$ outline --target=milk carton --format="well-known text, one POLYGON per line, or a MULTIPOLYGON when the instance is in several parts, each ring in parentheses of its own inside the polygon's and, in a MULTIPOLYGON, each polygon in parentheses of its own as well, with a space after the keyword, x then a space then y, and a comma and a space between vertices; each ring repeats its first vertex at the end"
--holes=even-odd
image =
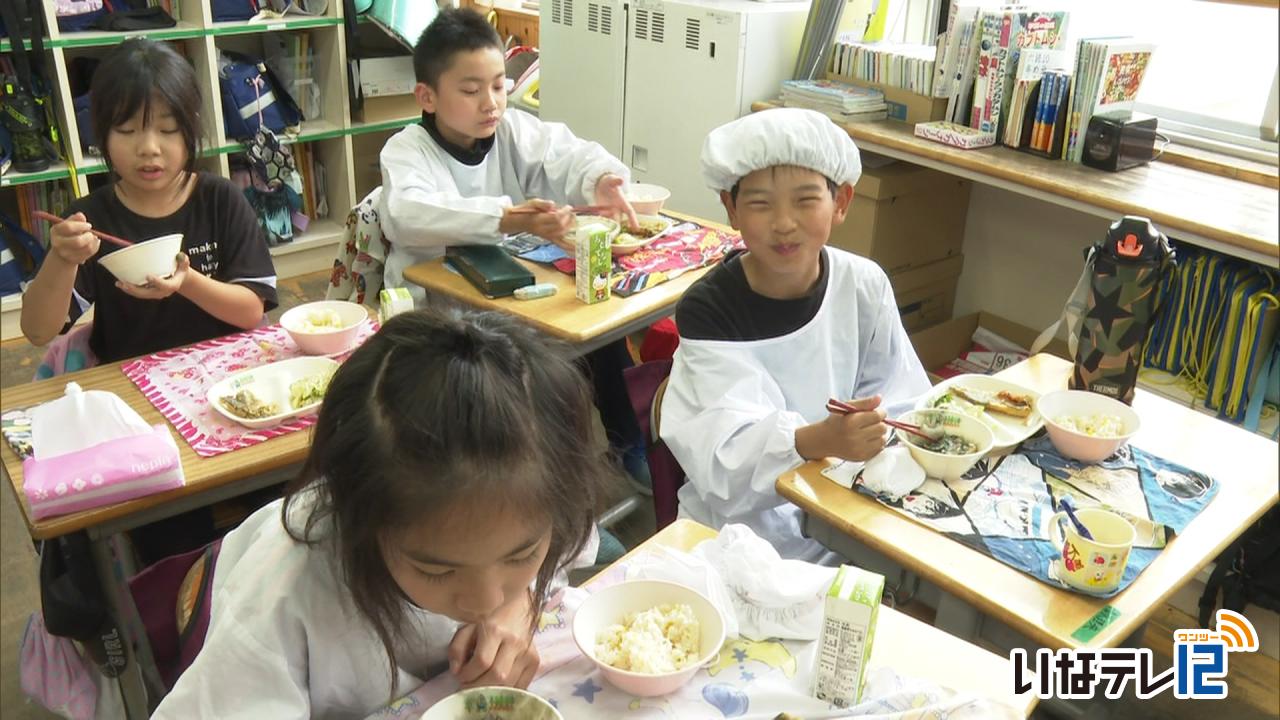
POLYGON ((839 569, 825 599, 824 620, 816 652, 812 695, 841 708, 856 705, 860 700, 867 663, 870 657, 879 608, 884 586, 884 576, 844 564, 839 569))
POLYGON ((605 301, 610 298, 610 273, 612 265, 609 230, 605 225, 596 223, 577 228, 575 240, 576 282, 576 297, 585 303, 592 304, 605 301))
POLYGON ((415 309, 412 297, 407 289, 402 287, 382 289, 379 294, 379 324, 384 324, 395 315, 415 309))

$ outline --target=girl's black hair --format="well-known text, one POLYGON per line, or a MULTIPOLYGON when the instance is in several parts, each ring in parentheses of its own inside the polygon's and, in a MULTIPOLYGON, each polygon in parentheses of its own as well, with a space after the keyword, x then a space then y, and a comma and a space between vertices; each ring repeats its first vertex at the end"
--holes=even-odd
POLYGON ((156 100, 168 106, 183 137, 187 152, 186 172, 194 173, 203 134, 201 119, 202 102, 194 69, 186 59, 167 44, 145 38, 132 38, 124 41, 99 63, 91 83, 90 114, 96 143, 109 169, 113 169, 106 141, 112 129, 127 122, 141 109, 145 125, 153 122, 156 100))
POLYGON ((451 520, 486 522, 483 510, 506 507, 534 519, 547 518, 551 527, 550 545, 534 585, 535 608, 543 607, 555 572, 579 554, 590 537, 609 480, 620 476, 602 453, 592 452, 592 401, 585 380, 565 352, 535 330, 507 316, 448 308, 415 311, 395 316, 350 356, 330 381, 314 432, 310 453, 302 473, 287 489, 281 517, 291 537, 306 544, 333 541, 343 577, 358 610, 371 624, 390 657, 393 692, 397 666, 394 641, 404 636, 407 599, 387 569, 382 552, 382 541, 447 509, 451 520), (304 524, 290 517, 290 507, 304 495, 311 504, 304 524), (457 514, 459 500, 477 508, 457 514))

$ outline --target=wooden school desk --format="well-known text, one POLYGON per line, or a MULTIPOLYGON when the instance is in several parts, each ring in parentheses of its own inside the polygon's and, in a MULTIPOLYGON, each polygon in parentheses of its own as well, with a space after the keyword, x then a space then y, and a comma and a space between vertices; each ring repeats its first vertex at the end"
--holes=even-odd
MULTIPOLYGON (((1038 702, 1033 693, 1012 694, 1013 673, 1010 661, 886 606, 881 605, 869 667, 887 667, 900 674, 912 676, 961 692, 967 692, 1009 706, 1026 717, 1038 702)), ((623 562, 633 555, 655 546, 688 551, 701 542, 717 537, 715 530, 688 519, 677 519, 614 564, 623 562)))
POLYGON ((7 486, 14 492, 33 540, 53 538, 84 530, 91 541, 95 564, 112 614, 125 638, 128 668, 120 680, 130 718, 148 717, 141 673, 154 673, 154 663, 125 579, 137 571, 127 553, 119 552, 115 539, 120 533, 172 516, 291 479, 299 470, 310 446, 310 430, 296 431, 250 447, 207 458, 198 457, 121 369, 122 361, 4 390, 0 411, 27 408, 61 397, 68 382, 76 382, 85 390, 112 391, 150 424, 165 424, 174 435, 185 477, 183 487, 110 506, 34 521, 23 492, 22 463, 8 444, 0 441, 0 468, 7 486))
MULTIPOLYGON (((606 302, 588 305, 575 298, 575 278, 547 265, 518 260, 530 269, 538 283, 551 283, 557 287, 557 294, 528 302, 509 297, 493 299, 485 297, 467 280, 447 267, 443 258, 412 265, 403 272, 405 280, 425 288, 429 292, 443 295, 479 309, 500 311, 517 317, 558 339, 570 344, 578 354, 584 354, 641 330, 656 321, 673 313, 677 302, 690 285, 710 269, 701 268, 626 298, 615 294, 606 302)), ((671 212, 665 213, 679 220, 688 220, 724 232, 733 232, 730 228, 715 222, 671 212)))
MULTIPOLYGON (((1110 647, 1125 645, 1157 608, 1277 501, 1277 450, 1274 442, 1139 389, 1133 406, 1143 423, 1133 442, 1144 450, 1214 477, 1220 492, 1123 592, 1104 600, 1052 587, 910 519, 868 497, 839 486, 819 474, 826 464, 814 461, 780 477, 777 492, 804 510, 806 532, 833 550, 874 568, 892 564, 915 574, 940 590, 937 625, 965 639, 983 636, 1003 648, 1030 643, 1051 648, 1110 647), (1071 635, 1107 607, 1120 614, 1084 643, 1071 635)), ((997 375, 1042 393, 1066 387, 1072 364, 1055 356, 1037 355, 997 375)))

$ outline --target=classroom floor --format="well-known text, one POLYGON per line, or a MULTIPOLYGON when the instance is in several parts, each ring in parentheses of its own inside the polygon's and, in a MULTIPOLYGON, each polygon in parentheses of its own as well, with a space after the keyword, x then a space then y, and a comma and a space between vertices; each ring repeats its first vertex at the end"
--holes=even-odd
MULTIPOLYGON (((0 489, 0 717, 4 720, 47 720, 58 717, 27 701, 18 682, 18 652, 28 617, 39 608, 36 553, 26 533, 21 512, 11 491, 0 489)), ((1233 656, 1230 669, 1230 697, 1211 706, 1191 701, 1176 701, 1167 693, 1144 703, 1131 699, 1113 706, 1113 719, 1190 720, 1201 717, 1206 709, 1214 712, 1215 716, 1235 720, 1268 720, 1280 717, 1280 692, 1275 679, 1280 676, 1280 663, 1261 655, 1233 656)), ((44 352, 18 340, 0 343, 0 389, 29 382, 44 352)), ((1163 606, 1149 623, 1143 646, 1152 648, 1156 668, 1170 665, 1171 633, 1174 628, 1194 627, 1194 620, 1170 606, 1163 606)), ((274 319, 287 309, 301 303, 322 298, 329 273, 321 272, 281 282, 279 289, 280 307, 270 315, 274 319)), ((652 505, 647 503, 612 529, 629 549, 653 534, 655 526, 652 505)), ((931 620, 931 610, 922 606, 910 606, 900 609, 922 619, 931 620)), ((1034 719, 1052 717, 1042 710, 1035 711, 1034 719)))

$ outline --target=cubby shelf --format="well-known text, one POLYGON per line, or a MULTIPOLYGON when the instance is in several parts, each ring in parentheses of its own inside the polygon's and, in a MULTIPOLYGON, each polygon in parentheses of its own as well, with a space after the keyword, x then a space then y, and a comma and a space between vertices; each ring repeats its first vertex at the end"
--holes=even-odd
MULTIPOLYGON (((219 50, 254 51, 260 41, 255 34, 308 32, 314 53, 311 81, 319 88, 319 110, 302 123, 298 133, 281 136, 286 144, 308 143, 314 157, 324 166, 326 199, 330 217, 316 219, 290 243, 272 249, 278 276, 283 279, 331 267, 348 209, 380 182, 376 167, 376 149, 386 136, 416 121, 419 117, 380 117, 368 122, 350 115, 346 77, 347 56, 341 2, 330 2, 325 16, 290 16, 266 21, 214 22, 208 0, 189 0, 175 5, 176 27, 144 31, 59 33, 54 0, 44 0, 41 4, 49 37, 43 39, 45 62, 52 88, 54 113, 68 157, 37 173, 19 173, 13 170, 0 177, 0 187, 5 189, 24 184, 57 181, 68 182, 77 196, 89 192, 89 180, 107 172, 101 156, 87 154, 76 141, 79 135, 72 101, 69 62, 81 56, 99 57, 126 38, 141 36, 177 44, 194 65, 204 105, 205 140, 199 163, 201 169, 230 177, 229 155, 243 151, 242 143, 227 137, 222 125, 221 93, 218 83, 218 54, 219 50)), ((21 297, 3 298, 3 340, 18 334, 13 315, 21 308, 21 297)), ((0 38, 0 52, 14 51, 14 42, 0 38)), ((16 204, 16 200, 7 196, 0 201, 16 204)))

